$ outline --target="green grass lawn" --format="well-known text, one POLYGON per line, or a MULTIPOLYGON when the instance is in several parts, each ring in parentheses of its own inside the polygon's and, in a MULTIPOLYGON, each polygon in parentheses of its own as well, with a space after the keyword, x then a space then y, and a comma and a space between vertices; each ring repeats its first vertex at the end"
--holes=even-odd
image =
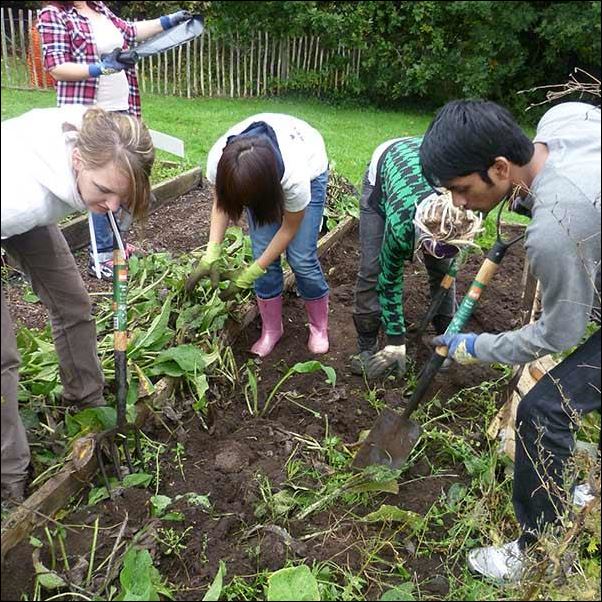
MULTIPOLYGON (((382 111, 374 109, 336 107, 313 100, 293 100, 277 98, 239 99, 222 98, 216 99, 197 98, 191 99, 145 94, 142 98, 143 116, 149 127, 183 139, 185 143, 187 160, 192 163, 204 165, 208 151, 217 138, 235 123, 253 114, 266 111, 290 113, 307 121, 323 134, 331 161, 337 170, 358 185, 372 153, 378 144, 388 139, 405 135, 418 135, 424 132, 433 115, 404 112, 382 111)), ((15 90, 2 88, 2 120, 18 115, 32 108, 55 106, 55 92, 15 90)))
MULTIPOLYGON (((142 94, 143 118, 151 128, 180 138, 185 142, 186 166, 201 165, 204 172, 207 154, 213 143, 232 125, 251 115, 261 112, 279 112, 292 114, 307 121, 322 133, 324 137, 331 164, 340 173, 346 177, 359 189, 364 172, 374 150, 380 143, 392 138, 408 135, 422 135, 433 117, 431 113, 421 113, 405 111, 386 111, 373 108, 335 106, 312 99, 266 98, 237 99, 223 98, 199 98, 189 99, 178 97, 142 94)), ((55 92, 19 90, 3 88, 1 102, 2 119, 16 116, 30 109, 55 106, 55 92)), ((527 223, 526 218, 506 213, 505 220, 518 223, 527 223)), ((161 153, 158 157, 165 158, 167 154, 161 153)))

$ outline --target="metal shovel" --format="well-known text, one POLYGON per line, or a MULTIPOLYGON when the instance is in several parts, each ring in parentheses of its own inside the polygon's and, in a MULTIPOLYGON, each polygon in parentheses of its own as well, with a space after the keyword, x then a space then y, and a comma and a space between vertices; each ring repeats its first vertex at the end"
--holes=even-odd
MULTIPOLYGON (((410 417, 424 397, 431 383, 447 356, 447 347, 437 347, 420 374, 418 383, 406 407, 401 415, 387 408, 380 414, 352 462, 353 468, 360 469, 375 464, 384 465, 396 470, 405 463, 418 440, 422 430, 418 423, 411 421, 410 417)), ((460 332, 471 316, 484 290, 495 274, 506 252, 511 245, 524 237, 524 233, 508 241, 502 240, 500 229, 502 211, 505 203, 501 203, 497 218, 497 240, 489 252, 447 329, 445 334, 454 334, 460 332)))

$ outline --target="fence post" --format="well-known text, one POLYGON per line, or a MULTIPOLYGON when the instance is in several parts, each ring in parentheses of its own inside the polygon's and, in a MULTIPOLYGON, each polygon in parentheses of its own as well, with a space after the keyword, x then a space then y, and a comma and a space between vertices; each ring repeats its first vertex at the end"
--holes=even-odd
POLYGON ((204 98, 205 94, 204 71, 204 43, 205 35, 202 35, 200 39, 200 78, 201 94, 204 98))
POLYGON ((191 59, 190 61, 191 55, 191 44, 189 41, 186 45, 186 66, 187 88, 187 98, 190 99, 191 97, 191 59))
POLYGON ((240 86, 240 41, 239 32, 237 29, 236 34, 236 83, 237 97, 241 97, 240 86))
POLYGON ((8 56, 8 52, 6 40, 5 26, 5 22, 4 7, 0 7, 0 14, 1 22, 0 24, 2 40, 1 46, 2 50, 2 63, 4 64, 7 81, 9 86, 12 84, 9 66, 8 56))
POLYGON ((16 46, 14 22, 13 15, 13 10, 9 6, 8 11, 10 29, 11 47, 11 51, 13 59, 13 67, 15 67, 17 62, 16 57, 16 46))
POLYGON ((269 45, 268 32, 267 30, 264 32, 265 36, 265 50, 264 54, 263 75, 263 94, 266 95, 267 93, 267 65, 268 61, 269 45))
POLYGON ((212 97, 212 67, 211 44, 211 32, 210 30, 207 32, 208 36, 208 86, 209 96, 212 97))
POLYGON ((226 45, 226 37, 222 36, 221 41, 222 50, 221 55, 221 62, 222 84, 222 93, 225 97, 227 88, 226 81, 225 63, 226 45))

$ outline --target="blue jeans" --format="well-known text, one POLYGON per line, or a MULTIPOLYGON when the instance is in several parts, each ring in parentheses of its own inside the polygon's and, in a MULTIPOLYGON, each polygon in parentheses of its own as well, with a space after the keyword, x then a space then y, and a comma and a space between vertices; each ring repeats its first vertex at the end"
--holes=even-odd
MULTIPOLYGON (((92 213, 92 219, 94 227, 97 249, 98 253, 112 252, 113 248, 113 232, 106 214, 92 213)), ((90 243, 89 248, 90 255, 92 253, 92 246, 90 243)))
MULTIPOLYGON (((325 204, 328 175, 328 170, 310 182, 311 199, 297 233, 286 249, 286 257, 296 278, 297 289, 304 300, 313 300, 323 298, 329 291, 317 254, 317 243, 325 204)), ((281 295, 283 291, 283 275, 280 257, 268 266, 266 273, 255 281, 255 294, 262 299, 269 299, 281 295)), ((253 256, 256 261, 263 253, 281 226, 279 223, 269 224, 258 227, 255 223, 251 212, 247 210, 253 256)))

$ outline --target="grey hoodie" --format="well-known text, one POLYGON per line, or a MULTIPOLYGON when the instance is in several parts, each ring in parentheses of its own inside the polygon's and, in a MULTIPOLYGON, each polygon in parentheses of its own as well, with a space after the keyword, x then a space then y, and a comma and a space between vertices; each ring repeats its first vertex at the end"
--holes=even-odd
POLYGON ((600 270, 601 254, 601 211, 600 207, 601 175, 601 130, 600 109, 584 103, 571 102, 559 105, 549 110, 539 122, 534 142, 546 143, 550 153, 542 169, 532 183, 530 194, 521 203, 531 210, 532 219, 526 231, 525 247, 533 274, 540 281, 542 294, 542 315, 537 321, 518 330, 499 334, 483 334, 477 337, 475 348, 478 358, 483 361, 516 364, 526 363, 546 354, 565 350, 579 343, 584 334, 592 311, 600 309, 600 294, 595 285, 600 270))

